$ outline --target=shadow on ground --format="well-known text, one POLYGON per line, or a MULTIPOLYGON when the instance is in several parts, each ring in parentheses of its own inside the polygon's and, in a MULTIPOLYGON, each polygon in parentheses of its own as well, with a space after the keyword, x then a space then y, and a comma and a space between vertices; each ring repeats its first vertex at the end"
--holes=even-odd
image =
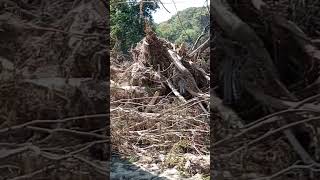
POLYGON ((162 177, 159 175, 161 171, 156 171, 153 173, 151 173, 136 165, 123 158, 122 159, 119 155, 113 154, 112 157, 111 162, 111 166, 110 179, 113 180, 171 180, 171 178, 162 177))

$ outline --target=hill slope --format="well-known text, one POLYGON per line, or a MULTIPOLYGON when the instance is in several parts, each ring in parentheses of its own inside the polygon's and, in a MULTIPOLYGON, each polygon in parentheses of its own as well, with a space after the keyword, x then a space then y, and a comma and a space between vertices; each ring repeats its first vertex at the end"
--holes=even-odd
POLYGON ((159 36, 167 39, 172 42, 176 43, 187 42, 185 43, 190 44, 194 43, 197 38, 201 33, 205 26, 209 24, 210 20, 208 12, 206 8, 204 7, 193 7, 185 9, 184 11, 180 11, 169 20, 165 22, 158 24, 156 29, 157 33, 159 36))

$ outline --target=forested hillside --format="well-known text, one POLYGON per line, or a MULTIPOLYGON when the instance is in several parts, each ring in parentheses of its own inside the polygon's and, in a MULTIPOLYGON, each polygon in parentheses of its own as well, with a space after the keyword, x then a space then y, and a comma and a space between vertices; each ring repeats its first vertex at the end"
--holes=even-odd
MULTIPOLYGON (((192 7, 186 9, 182 11, 180 11, 169 20, 165 22, 161 23, 157 25, 157 34, 161 37, 165 38, 172 42, 177 43, 187 42, 189 45, 194 43, 205 27, 209 25, 210 21, 208 9, 204 7, 192 7)), ((208 38, 204 38, 202 39, 206 39, 208 38)))

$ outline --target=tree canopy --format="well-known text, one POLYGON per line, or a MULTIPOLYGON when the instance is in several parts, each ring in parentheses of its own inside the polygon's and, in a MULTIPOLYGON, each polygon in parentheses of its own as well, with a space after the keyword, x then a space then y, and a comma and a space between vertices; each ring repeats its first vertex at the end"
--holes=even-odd
POLYGON ((188 44, 193 44, 201 33, 204 28, 210 23, 209 13, 205 7, 191 7, 181 11, 180 11, 169 20, 165 22, 161 23, 157 25, 157 34, 162 37, 167 39, 172 42, 176 43, 180 43, 185 42, 188 44))
POLYGON ((137 2, 137 0, 128 0, 130 1, 122 0, 111 0, 110 4, 111 22, 111 47, 115 47, 122 52, 126 53, 132 44, 136 43, 142 39, 144 35, 144 18, 148 19, 152 23, 153 21, 152 12, 159 8, 158 4, 154 2, 143 2, 142 11, 140 11, 141 7, 141 2, 137 2))

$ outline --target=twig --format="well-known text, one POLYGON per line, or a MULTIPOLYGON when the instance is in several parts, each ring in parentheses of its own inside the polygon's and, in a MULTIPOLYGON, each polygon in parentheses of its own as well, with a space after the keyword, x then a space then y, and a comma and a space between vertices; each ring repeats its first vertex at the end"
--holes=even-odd
POLYGON ((102 167, 82 157, 78 156, 74 156, 74 158, 79 160, 85 163, 94 168, 95 171, 103 175, 108 176, 109 176, 109 167, 102 167))
POLYGON ((167 12, 170 13, 170 12, 164 5, 161 0, 158 0, 159 3, 160 1, 160 3, 167 12))
POLYGON ((273 174, 269 176, 265 177, 261 177, 253 179, 254 180, 270 180, 279 176, 285 173, 295 169, 308 169, 314 172, 319 172, 320 170, 320 169, 317 169, 313 168, 314 164, 304 165, 296 165, 296 163, 294 163, 294 164, 273 174))
POLYGON ((84 120, 88 118, 98 118, 109 117, 109 115, 107 114, 95 114, 93 115, 88 115, 72 117, 63 119, 51 120, 36 120, 30 121, 26 123, 10 127, 11 128, 6 128, 0 129, 0 133, 4 133, 11 130, 15 130, 23 128, 29 126, 38 124, 57 123, 63 123, 68 121, 79 120, 84 120))
POLYGON ((55 165, 50 165, 48 166, 43 168, 28 174, 23 175, 19 176, 9 179, 7 180, 22 180, 26 179, 26 180, 30 179, 34 179, 33 178, 35 175, 43 173, 49 170, 54 168, 55 167, 57 166, 55 165))
POLYGON ((187 34, 188 39, 191 40, 190 36, 189 35, 186 31, 183 25, 181 20, 177 9, 176 4, 174 1, 175 0, 171 0, 174 5, 174 6, 176 10, 178 19, 182 29, 183 29, 183 30, 185 34, 186 36, 187 34))
POLYGON ((192 50, 194 50, 201 38, 204 36, 208 29, 209 25, 207 25, 203 30, 199 37, 198 37, 196 41, 191 49, 192 50))
POLYGON ((200 53, 201 52, 208 48, 210 45, 210 38, 208 39, 196 49, 189 54, 188 56, 192 56, 196 54, 198 51, 200 53))
POLYGON ((240 132, 236 134, 225 138, 215 143, 214 142, 214 146, 217 146, 225 142, 234 138, 236 138, 244 135, 250 131, 254 130, 260 127, 265 126, 271 123, 277 122, 278 121, 283 119, 276 118, 278 119, 273 119, 271 118, 277 116, 282 115, 287 113, 300 112, 298 111, 304 112, 307 110, 299 109, 297 110, 286 110, 272 114, 260 119, 258 123, 251 124, 249 127, 249 125, 243 126, 243 128, 240 132))
MULTIPOLYGON (((245 145, 238 148, 230 153, 227 154, 228 157, 231 156, 239 151, 244 149, 248 146, 255 144, 264 139, 278 132, 280 132, 298 125, 308 122, 318 120, 320 120, 320 116, 316 116, 318 117, 310 118, 306 119, 291 123, 288 124, 284 126, 278 128, 274 130, 269 131, 263 135, 258 138, 255 139, 251 141, 245 145)), ((313 159, 309 159, 307 164, 311 164, 310 163, 317 165, 318 167, 320 164, 316 163, 313 159)), ((211 146, 215 147, 216 145, 216 143, 211 146)), ((299 154, 300 156, 302 155, 300 154, 299 154)))
POLYGON ((52 129, 43 128, 31 126, 27 126, 26 128, 31 130, 43 132, 51 134, 54 133, 60 133, 58 132, 69 134, 78 136, 83 137, 88 137, 100 139, 105 139, 108 137, 101 135, 100 135, 93 133, 79 131, 67 129, 62 128, 52 129))

